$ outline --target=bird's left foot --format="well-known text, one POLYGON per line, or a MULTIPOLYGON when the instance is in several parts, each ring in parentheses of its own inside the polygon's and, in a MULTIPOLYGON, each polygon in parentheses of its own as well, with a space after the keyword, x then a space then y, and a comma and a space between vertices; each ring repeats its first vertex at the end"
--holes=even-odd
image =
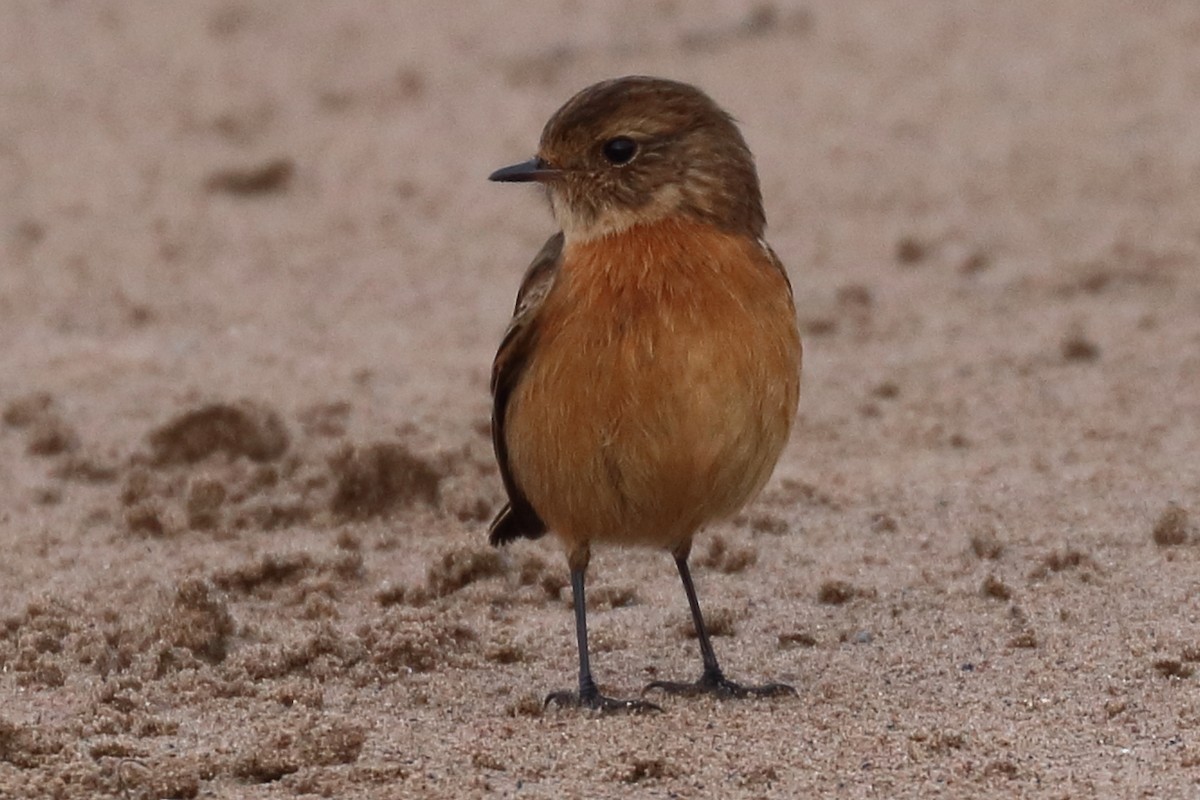
POLYGON ((736 699, 791 696, 796 696, 797 692, 792 686, 780 683, 771 683, 763 685, 745 686, 729 680, 719 671, 712 672, 706 671, 696 682, 653 681, 643 689, 643 694, 656 690, 662 691, 668 694, 688 696, 710 695, 720 699, 736 699))

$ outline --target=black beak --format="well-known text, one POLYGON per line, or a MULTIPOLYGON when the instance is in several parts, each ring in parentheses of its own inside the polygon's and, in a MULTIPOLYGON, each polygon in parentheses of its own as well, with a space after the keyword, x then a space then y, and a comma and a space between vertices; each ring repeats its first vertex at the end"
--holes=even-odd
POLYGON ((527 161, 504 167, 495 171, 489 175, 489 180, 499 182, 526 182, 543 181, 557 174, 558 170, 553 169, 541 158, 536 157, 527 161))

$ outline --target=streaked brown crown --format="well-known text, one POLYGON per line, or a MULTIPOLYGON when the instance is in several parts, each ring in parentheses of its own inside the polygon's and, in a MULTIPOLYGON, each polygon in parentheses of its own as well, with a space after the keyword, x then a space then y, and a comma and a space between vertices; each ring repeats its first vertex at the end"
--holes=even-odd
POLYGON ((589 238, 673 214, 690 215, 727 230, 761 237, 765 224, 758 178, 751 153, 732 118, 699 89, 684 83, 649 77, 633 76, 598 83, 578 93, 553 115, 543 130, 538 156, 551 172, 540 180, 547 186, 555 214, 567 237, 589 238))

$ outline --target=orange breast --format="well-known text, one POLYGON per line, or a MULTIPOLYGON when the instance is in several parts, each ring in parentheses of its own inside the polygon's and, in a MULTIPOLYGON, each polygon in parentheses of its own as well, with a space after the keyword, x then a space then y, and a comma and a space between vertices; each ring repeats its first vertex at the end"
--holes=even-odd
POLYGON ((787 282, 756 242, 683 219, 672 219, 591 242, 567 246, 557 279, 537 315, 537 343, 507 408, 506 431, 512 473, 539 514, 571 548, 599 540, 675 547, 684 543, 707 521, 737 512, 766 482, 788 437, 798 401, 801 349, 787 282))

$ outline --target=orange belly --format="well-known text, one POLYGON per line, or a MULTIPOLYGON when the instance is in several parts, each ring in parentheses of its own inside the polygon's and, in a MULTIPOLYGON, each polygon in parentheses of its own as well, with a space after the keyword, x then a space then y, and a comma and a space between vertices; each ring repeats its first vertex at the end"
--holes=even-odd
POLYGON ((687 220, 672 219, 603 239, 566 247, 557 278, 537 315, 537 341, 506 412, 506 436, 512 473, 539 515, 570 549, 585 548, 594 540, 682 548, 704 523, 735 513, 763 487, 787 440, 798 403, 801 350, 787 281, 757 244, 687 220))

